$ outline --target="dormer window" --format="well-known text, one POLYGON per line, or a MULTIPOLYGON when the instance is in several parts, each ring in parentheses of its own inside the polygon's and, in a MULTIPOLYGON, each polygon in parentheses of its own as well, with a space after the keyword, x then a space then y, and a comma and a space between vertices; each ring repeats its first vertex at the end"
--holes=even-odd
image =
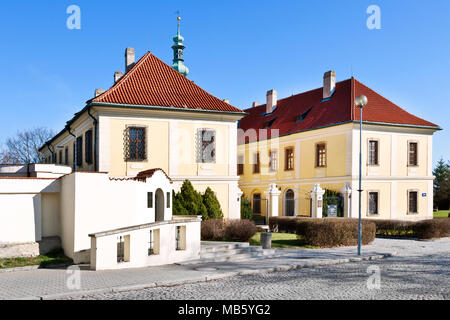
POLYGON ((307 111, 300 115, 295 118, 295 123, 299 123, 303 122, 308 115, 312 109, 312 107, 307 110, 307 111))
POLYGON ((263 125, 263 129, 269 129, 276 120, 276 118, 273 119, 264 123, 263 125))

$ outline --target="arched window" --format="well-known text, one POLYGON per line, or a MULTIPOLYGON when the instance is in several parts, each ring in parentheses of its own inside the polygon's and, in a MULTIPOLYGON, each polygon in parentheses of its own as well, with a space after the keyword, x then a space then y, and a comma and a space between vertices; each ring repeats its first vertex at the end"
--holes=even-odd
POLYGON ((285 193, 285 201, 284 199, 285 205, 285 215, 288 216, 294 216, 295 214, 295 203, 294 192, 292 189, 288 189, 285 193))

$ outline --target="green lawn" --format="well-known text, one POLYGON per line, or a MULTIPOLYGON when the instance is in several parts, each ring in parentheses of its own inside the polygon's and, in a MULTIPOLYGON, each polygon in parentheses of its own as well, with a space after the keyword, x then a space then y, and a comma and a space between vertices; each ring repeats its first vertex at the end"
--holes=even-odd
POLYGON ((45 255, 41 255, 36 257, 18 258, 0 258, 0 269, 12 268, 38 265, 42 267, 58 264, 66 263, 70 263, 73 261, 65 256, 61 250, 56 250, 45 255))
MULTIPOLYGON (((297 235, 293 234, 283 233, 272 233, 272 248, 283 248, 287 249, 304 248, 312 249, 319 248, 313 246, 305 245, 301 239, 297 235)), ((260 246, 260 237, 261 233, 257 233, 249 241, 250 245, 260 246)))
POLYGON ((448 213, 449 215, 450 210, 442 210, 440 211, 434 212, 434 216, 435 220, 437 218, 448 218, 448 213))

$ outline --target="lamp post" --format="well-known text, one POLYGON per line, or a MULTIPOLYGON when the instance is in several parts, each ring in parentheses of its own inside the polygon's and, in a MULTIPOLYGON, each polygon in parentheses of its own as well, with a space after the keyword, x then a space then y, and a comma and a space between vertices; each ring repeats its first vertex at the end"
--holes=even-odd
POLYGON ((359 164, 359 191, 358 189, 359 195, 359 209, 358 232, 358 254, 360 257, 361 253, 362 231, 362 219, 361 215, 362 189, 362 109, 367 105, 368 101, 367 97, 363 95, 359 95, 355 100, 355 102, 356 106, 360 108, 360 141, 359 164))

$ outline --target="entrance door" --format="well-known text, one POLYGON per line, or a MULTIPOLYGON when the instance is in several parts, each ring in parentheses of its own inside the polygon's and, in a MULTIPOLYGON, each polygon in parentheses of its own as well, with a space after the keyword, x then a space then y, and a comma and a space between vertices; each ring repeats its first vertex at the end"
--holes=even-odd
POLYGON ((156 222, 160 221, 164 221, 164 212, 165 208, 164 203, 164 192, 160 189, 159 188, 156 192, 155 197, 155 220, 156 222))
POLYGON ((295 214, 295 204, 294 193, 292 189, 290 189, 286 191, 285 196, 285 215, 288 216, 294 216, 295 214))

